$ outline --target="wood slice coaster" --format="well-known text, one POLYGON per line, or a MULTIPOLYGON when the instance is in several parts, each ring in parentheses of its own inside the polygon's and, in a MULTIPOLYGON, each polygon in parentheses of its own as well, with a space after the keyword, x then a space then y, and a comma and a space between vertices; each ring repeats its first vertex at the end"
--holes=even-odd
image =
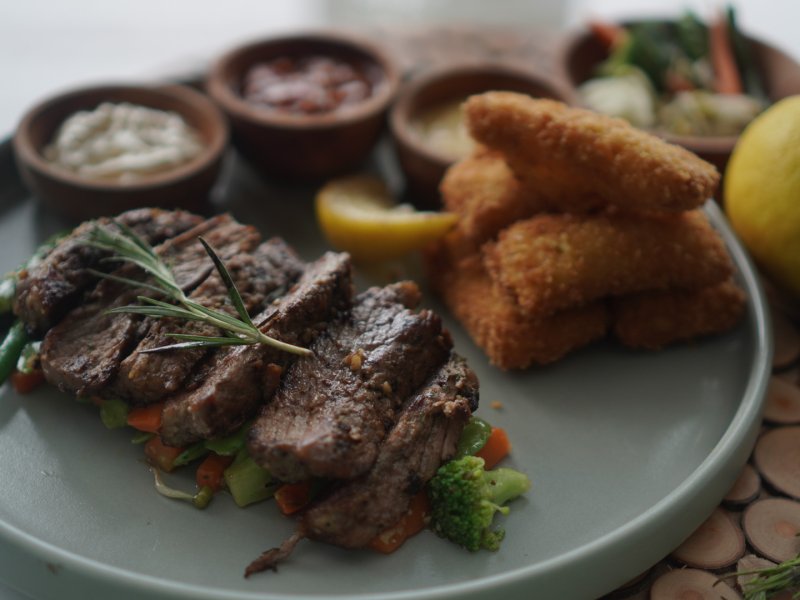
POLYGON ((745 553, 745 540, 742 531, 724 509, 717 508, 707 520, 685 541, 671 554, 671 558, 688 566, 702 569, 717 570, 734 564, 745 553))
POLYGON ((759 474, 752 466, 748 464, 743 469, 739 477, 731 489, 723 499, 723 503, 732 507, 740 507, 754 501, 758 496, 761 490, 761 480, 759 474))
POLYGON ((783 498, 767 498, 751 504, 745 511, 742 521, 742 527, 749 543, 758 554, 772 561, 780 563, 796 556, 800 553, 800 538, 796 537, 800 529, 800 502, 783 498))
POLYGON ((755 464, 765 481, 769 483, 774 489, 793 498, 800 499, 800 425, 790 427, 779 427, 764 434, 759 438, 753 455, 755 464))
MULTIPOLYGON (((739 572, 745 572, 772 567, 777 563, 775 563, 766 559, 752 554, 750 554, 743 557, 738 561, 736 571, 739 572)), ((757 577, 756 573, 755 574, 743 575, 737 577, 736 580, 738 587, 744 591, 746 585, 757 577)))
POLYGON ((800 424, 800 386, 779 376, 774 376, 770 379, 764 411, 764 419, 771 423, 785 425, 800 424))
POLYGON ((669 572, 656 579, 651 589, 650 600, 740 600, 740 595, 726 583, 713 574, 706 571, 694 569, 677 569, 669 572))

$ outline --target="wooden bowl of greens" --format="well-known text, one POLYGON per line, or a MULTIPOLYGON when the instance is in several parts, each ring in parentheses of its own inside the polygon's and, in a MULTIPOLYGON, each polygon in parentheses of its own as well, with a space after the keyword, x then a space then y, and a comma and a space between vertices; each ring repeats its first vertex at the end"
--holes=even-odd
POLYGON ((781 50, 743 33, 732 7, 728 7, 725 12, 704 20, 691 11, 673 19, 633 20, 618 24, 591 22, 588 28, 569 37, 563 49, 562 62, 565 77, 583 106, 628 120, 692 151, 715 165, 722 173, 739 134, 754 117, 772 103, 784 97, 800 93, 800 65, 781 50))

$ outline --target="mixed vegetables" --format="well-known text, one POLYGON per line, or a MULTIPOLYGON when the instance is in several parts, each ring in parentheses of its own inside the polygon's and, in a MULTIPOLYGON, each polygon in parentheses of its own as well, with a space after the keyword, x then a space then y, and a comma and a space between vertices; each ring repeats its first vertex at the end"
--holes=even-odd
POLYGON ((664 131, 680 135, 736 135, 769 103, 749 42, 739 29, 734 8, 729 5, 725 11, 707 25, 695 13, 688 11, 676 21, 640 21, 626 27, 597 22, 591 24, 592 32, 608 51, 608 58, 597 68, 597 76, 582 85, 580 91, 584 103, 593 110, 628 120, 635 126, 664 131))
MULTIPOLYGON (((249 456, 244 439, 252 423, 247 423, 235 433, 225 438, 203 441, 186 448, 175 448, 163 444, 159 436, 163 403, 133 408, 120 399, 79 398, 79 400, 97 405, 102 422, 110 429, 130 427, 136 430, 131 442, 141 445, 154 474, 156 491, 167 497, 187 501, 199 508, 205 508, 218 491, 227 490, 240 508, 273 497, 283 514, 290 515, 307 506, 328 485, 322 480, 288 484, 277 481, 249 456), (162 475, 191 464, 195 465, 196 488, 192 493, 168 486, 162 475)), ((397 524, 377 536, 369 546, 374 550, 385 553, 394 552, 407 538, 430 526, 436 533, 472 551, 482 549, 497 550, 503 537, 503 530, 491 530, 495 512, 507 514, 509 509, 504 505, 531 487, 527 475, 508 468, 490 470, 510 452, 511 446, 504 430, 492 427, 482 419, 472 417, 462 433, 454 460, 442 466, 427 487, 414 497, 408 510, 397 524)), ((0 386, 9 379, 18 393, 28 393, 44 380, 39 358, 41 342, 30 339, 22 323, 17 321, 11 325, 0 346, 0 386)), ((47 242, 30 261, 4 278, 0 284, 0 316, 10 315, 16 281, 22 269, 29 267, 55 244, 56 239, 47 242)))

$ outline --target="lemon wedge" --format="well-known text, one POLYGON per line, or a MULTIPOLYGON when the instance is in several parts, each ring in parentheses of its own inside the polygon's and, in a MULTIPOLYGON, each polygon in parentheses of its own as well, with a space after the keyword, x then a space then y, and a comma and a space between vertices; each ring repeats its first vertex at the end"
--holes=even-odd
POLYGON ((336 179, 329 182, 318 192, 316 199, 316 213, 318 222, 326 238, 333 247, 350 253, 354 260, 366 263, 373 263, 396 259, 421 248, 444 235, 458 221, 455 214, 416 210, 408 204, 395 205, 386 184, 377 177, 360 175, 336 179))

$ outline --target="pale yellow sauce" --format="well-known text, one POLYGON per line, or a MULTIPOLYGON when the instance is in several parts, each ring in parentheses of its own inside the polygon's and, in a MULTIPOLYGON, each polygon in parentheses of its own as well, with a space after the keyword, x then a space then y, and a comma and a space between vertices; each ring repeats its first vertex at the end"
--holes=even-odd
POLYGON ((413 128, 429 149, 438 154, 444 155, 455 160, 465 157, 470 154, 476 144, 469 134, 465 124, 462 106, 464 99, 460 98, 434 105, 421 111, 413 121, 413 128))

